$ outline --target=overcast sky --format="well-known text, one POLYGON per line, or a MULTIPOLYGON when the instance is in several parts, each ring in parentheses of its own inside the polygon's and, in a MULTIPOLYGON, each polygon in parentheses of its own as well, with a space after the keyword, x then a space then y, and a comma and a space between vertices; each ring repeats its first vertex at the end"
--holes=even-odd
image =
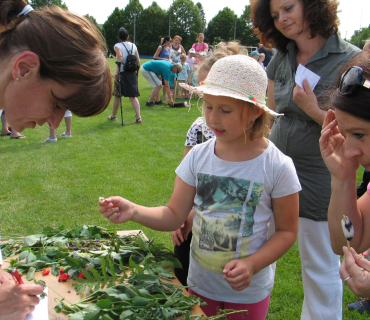
MULTIPOLYGON (((362 27, 368 27, 370 24, 370 0, 340 0, 340 4, 339 8, 342 12, 338 13, 341 23, 339 28, 343 38, 350 38, 354 32, 362 27)), ((80 15, 88 14, 94 17, 99 24, 103 24, 116 7, 123 9, 128 4, 128 0, 63 0, 71 11, 80 15)), ((209 21, 221 10, 225 7, 225 1, 217 0, 193 0, 194 3, 200 2, 203 6, 206 16, 207 21, 209 21)), ((235 0, 229 2, 227 6, 239 16, 241 15, 244 10, 245 5, 250 2, 235 0)), ((173 1, 174 0, 157 0, 158 5, 162 8, 166 10, 169 8, 173 1)), ((145 9, 152 4, 153 0, 139 0, 145 9)))

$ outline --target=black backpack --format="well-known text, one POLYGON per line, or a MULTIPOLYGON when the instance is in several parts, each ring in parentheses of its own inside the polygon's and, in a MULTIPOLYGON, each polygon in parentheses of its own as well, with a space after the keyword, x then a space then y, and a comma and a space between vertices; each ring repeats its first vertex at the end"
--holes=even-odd
POLYGON ((124 65, 124 71, 127 72, 134 72, 138 70, 138 67, 137 60, 136 56, 132 54, 133 46, 132 47, 131 52, 129 52, 126 46, 122 43, 124 46, 128 54, 126 61, 124 65))

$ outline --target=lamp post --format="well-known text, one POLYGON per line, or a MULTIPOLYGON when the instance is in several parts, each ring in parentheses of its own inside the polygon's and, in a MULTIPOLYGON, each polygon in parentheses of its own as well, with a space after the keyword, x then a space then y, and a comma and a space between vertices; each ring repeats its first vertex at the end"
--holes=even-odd
POLYGON ((137 13, 132 14, 134 15, 134 44, 136 44, 136 19, 137 13))
POLYGON ((235 16, 235 21, 234 34, 234 41, 236 38, 236 28, 237 20, 235 16))
POLYGON ((171 30, 171 16, 169 13, 169 35, 168 33, 169 37, 171 33, 170 34, 171 30))

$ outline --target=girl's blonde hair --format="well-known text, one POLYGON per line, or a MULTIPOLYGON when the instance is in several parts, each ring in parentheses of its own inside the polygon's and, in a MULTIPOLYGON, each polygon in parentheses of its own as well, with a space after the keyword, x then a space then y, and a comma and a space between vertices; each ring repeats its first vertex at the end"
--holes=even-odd
MULTIPOLYGON (((248 55, 248 50, 241 47, 239 41, 231 41, 227 43, 216 47, 217 48, 211 56, 206 59, 200 67, 198 73, 203 72, 209 72, 215 62, 227 56, 241 54, 248 55)), ((270 125, 272 116, 265 111, 256 119, 251 127, 250 138, 253 142, 255 139, 270 135, 270 125)), ((200 106, 203 118, 205 119, 205 103, 201 103, 203 104, 200 106)), ((245 109, 244 106, 255 107, 253 104, 243 101, 243 113, 245 109)))
POLYGON ((186 60, 186 54, 182 53, 180 56, 180 60, 186 60))

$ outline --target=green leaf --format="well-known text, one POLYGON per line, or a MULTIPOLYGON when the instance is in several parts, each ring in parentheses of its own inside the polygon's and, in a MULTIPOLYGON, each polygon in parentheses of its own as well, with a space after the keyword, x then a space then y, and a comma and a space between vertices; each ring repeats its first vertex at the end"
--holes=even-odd
POLYGON ((123 312, 122 312, 119 319, 122 320, 129 318, 129 317, 135 313, 131 312, 133 311, 127 310, 123 312))
POLYGON ((66 257, 65 260, 69 266, 70 266, 75 269, 77 269, 82 268, 84 264, 83 263, 82 261, 71 257, 66 257))
POLYGON ((145 306, 149 304, 151 301, 152 303, 152 299, 139 296, 135 296, 132 301, 132 304, 135 306, 145 306))
POLYGON ((53 264, 51 270, 51 274, 54 276, 58 276, 60 275, 60 271, 58 267, 57 268, 57 264, 53 264))
POLYGON ((132 256, 130 256, 129 263, 129 265, 131 269, 135 269, 137 272, 138 273, 143 273, 143 271, 139 265, 135 263, 133 259, 132 260, 132 256))
POLYGON ((27 236, 24 238, 23 245, 25 247, 30 247, 34 245, 41 240, 44 240, 45 238, 43 234, 36 234, 34 235, 27 236))
POLYGON ((21 261, 26 258, 27 258, 28 254, 29 256, 30 251, 27 250, 22 252, 21 253, 18 258, 19 260, 20 261, 21 261))
POLYGON ((29 252, 29 254, 27 256, 26 260, 26 264, 28 264, 36 261, 37 260, 35 255, 31 252, 29 252))
POLYGON ((97 301, 97 303, 96 303, 99 308, 104 309, 110 309, 112 308, 112 304, 113 304, 111 300, 109 299, 104 299, 97 301))
POLYGON ((46 252, 46 256, 47 255, 51 257, 57 256, 60 252, 59 251, 54 249, 55 248, 48 248, 46 252))
POLYGON ((27 280, 30 281, 34 279, 34 275, 35 275, 36 268, 32 267, 28 270, 26 277, 27 280))
POLYGON ((67 319, 72 320, 83 320, 85 319, 83 313, 75 313, 73 314, 67 319))

